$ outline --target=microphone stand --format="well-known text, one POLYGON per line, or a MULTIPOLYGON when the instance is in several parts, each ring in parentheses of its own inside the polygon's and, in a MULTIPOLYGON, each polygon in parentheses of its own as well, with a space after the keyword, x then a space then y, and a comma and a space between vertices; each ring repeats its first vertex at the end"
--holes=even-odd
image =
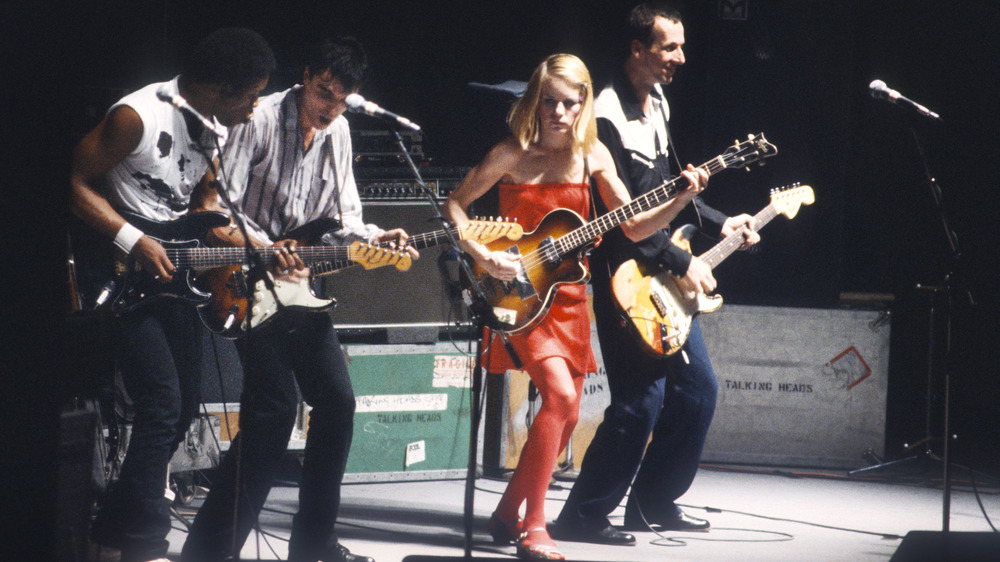
POLYGON ((950 445, 953 437, 950 433, 950 378, 953 360, 952 353, 952 323, 955 298, 960 289, 967 303, 974 306, 977 302, 967 286, 959 287, 956 278, 956 271, 961 255, 958 247, 956 235, 950 226, 947 213, 942 203, 942 189, 930 172, 925 154, 915 130, 911 128, 912 133, 931 195, 940 219, 943 232, 948 244, 950 271, 944 276, 944 290, 946 300, 944 346, 945 359, 943 365, 944 370, 943 425, 943 446, 942 453, 943 473, 942 530, 947 533, 950 529, 951 472, 950 467, 950 445))
MULTIPOLYGON (((199 142, 200 150, 216 176, 214 188, 225 206, 230 212, 232 218, 244 239, 244 251, 248 269, 246 281, 249 289, 245 292, 246 308, 245 319, 247 326, 244 344, 246 352, 251 345, 251 325, 252 302, 254 291, 250 290, 259 278, 264 281, 265 286, 272 294, 280 313, 283 306, 275 291, 273 280, 267 275, 266 266, 262 257, 254 248, 244 220, 229 196, 226 187, 226 174, 222 156, 222 148, 219 142, 219 135, 214 135, 215 148, 219 155, 218 167, 216 168, 214 161, 199 142)), ((236 473, 234 485, 233 524, 233 541, 230 546, 235 560, 240 560, 240 548, 236 543, 237 539, 236 527, 238 518, 239 504, 242 489, 241 480, 242 438, 236 444, 236 451, 229 451, 236 454, 236 473)))
POLYGON ((404 157, 415 177, 421 193, 426 197, 434 212, 433 220, 440 221, 444 226, 444 231, 450 246, 459 257, 458 261, 469 284, 469 291, 472 301, 469 305, 470 318, 476 338, 476 356, 472 378, 470 413, 470 437, 464 503, 464 556, 466 560, 471 560, 474 513, 474 497, 478 450, 478 433, 481 415, 482 381, 482 340, 488 334, 496 333, 500 335, 515 365, 519 370, 523 365, 503 331, 497 329, 499 323, 481 285, 472 270, 467 260, 462 257, 463 252, 450 228, 451 224, 443 215, 434 195, 424 182, 405 145, 401 135, 397 129, 392 129, 404 157))

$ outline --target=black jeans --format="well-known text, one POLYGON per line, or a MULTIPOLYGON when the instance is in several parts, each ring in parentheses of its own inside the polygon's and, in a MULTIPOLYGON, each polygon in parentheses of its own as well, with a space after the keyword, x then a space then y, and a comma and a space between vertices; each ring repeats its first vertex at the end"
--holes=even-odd
POLYGON ((296 380, 303 398, 311 408, 299 495, 299 511, 294 515, 288 560, 313 560, 335 551, 337 543, 334 527, 340 503, 340 488, 352 439, 355 400, 343 352, 329 316, 323 313, 286 310, 239 344, 245 374, 240 410, 240 430, 223 460, 217 477, 190 530, 183 552, 184 561, 221 561, 242 548, 268 495, 293 428, 298 400, 295 385, 296 380), (234 538, 233 530, 237 467, 239 472, 239 497, 234 538))
POLYGON ((631 485, 632 489, 626 508, 626 518, 644 516, 653 522, 676 514, 675 500, 687 491, 694 479, 716 406, 718 385, 697 320, 693 322, 683 350, 688 360, 680 353, 664 359, 655 359, 645 354, 620 324, 610 305, 595 285, 595 309, 602 353, 609 381, 611 402, 585 454, 578 477, 557 520, 562 525, 596 531, 609 525, 607 517, 620 503, 631 485))
POLYGON ((169 504, 164 496, 169 460, 186 433, 197 410, 200 395, 203 328, 194 307, 175 301, 162 301, 123 315, 115 323, 122 378, 126 390, 134 405, 134 418, 128 450, 118 480, 105 497, 93 527, 93 539, 100 544, 122 548, 122 561, 147 560, 165 556, 169 546, 166 536, 170 529, 169 504))

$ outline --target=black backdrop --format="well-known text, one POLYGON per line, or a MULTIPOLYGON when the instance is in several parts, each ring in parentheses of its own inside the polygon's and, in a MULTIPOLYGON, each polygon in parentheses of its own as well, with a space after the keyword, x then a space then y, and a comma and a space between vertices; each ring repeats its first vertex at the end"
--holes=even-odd
MULTIPOLYGON (((688 62, 670 88, 674 133, 685 161, 703 162, 748 133, 762 131, 779 147, 779 156, 750 174, 730 171, 718 176, 706 197, 726 212, 753 212, 766 204, 768 189, 797 181, 814 186, 818 202, 792 223, 774 222, 760 251, 736 257, 720 271, 730 302, 832 306, 842 291, 899 292, 918 280, 937 280, 949 269, 940 257, 944 244, 913 137, 919 137, 930 169, 942 187, 968 263, 978 268, 993 259, 980 233, 984 218, 996 211, 997 83, 996 3, 976 2, 945 10, 933 3, 748 1, 746 21, 722 20, 720 7, 741 2, 679 1, 686 20, 688 62), (943 114, 944 124, 930 123, 867 95, 867 84, 876 77, 943 114)), ((345 2, 205 2, 167 1, 133 3, 81 2, 75 13, 81 31, 64 55, 73 63, 64 90, 79 93, 67 132, 79 134, 122 92, 174 75, 187 48, 206 33, 222 25, 247 25, 260 31, 273 44, 281 64, 268 91, 285 88, 299 79, 298 52, 320 35, 351 34, 362 40, 371 57, 372 78, 362 91, 365 96, 422 124, 426 133, 424 149, 434 165, 471 165, 502 133, 502 114, 467 83, 525 80, 536 63, 551 52, 574 52, 586 60, 599 81, 618 60, 617 23, 632 2, 345 2)), ((366 117, 350 116, 356 127, 380 127, 366 117)))
MULTIPOLYGON (((953 360, 934 364, 936 373, 951 372, 957 459, 996 473, 1000 464, 1000 391, 998 260, 990 242, 1000 199, 1000 68, 1000 4, 989 0, 953 3, 893 0, 885 2, 689 0, 677 2, 686 19, 687 63, 669 89, 673 129, 683 160, 702 163, 748 133, 763 131, 780 154, 752 172, 728 171, 714 178, 705 198, 728 213, 755 212, 766 204, 768 189, 796 181, 812 185, 818 200, 792 221, 777 218, 766 230, 759 250, 736 254, 716 271, 726 302, 780 306, 838 306, 841 292, 892 294, 895 298, 886 450, 891 458, 901 456, 901 444, 923 436, 928 298, 915 285, 942 285, 949 271, 956 286, 970 290, 978 304, 969 306, 964 291, 957 291, 952 321, 953 360), (944 122, 934 124, 868 95, 867 84, 876 77, 941 114, 944 122), (925 165, 942 189, 944 205, 963 254, 958 265, 950 264, 941 222, 926 182, 925 165), (724 5, 747 6, 746 21, 720 17, 724 5)), ((64 376, 72 371, 60 330, 64 302, 64 200, 70 147, 120 93, 176 74, 187 48, 215 27, 238 24, 256 28, 273 44, 281 66, 268 91, 290 86, 298 78, 296 54, 319 35, 352 34, 369 50, 373 75, 363 95, 422 124, 426 132, 425 151, 435 165, 471 165, 504 130, 498 104, 467 87, 468 82, 495 83, 527 79, 532 68, 548 54, 561 51, 579 54, 600 80, 617 61, 621 36, 616 27, 632 1, 391 2, 387 1, 207 1, 175 0, 124 2, 82 0, 59 8, 18 1, 5 3, 3 9, 5 191, 4 284, 10 288, 3 333, 9 349, 4 365, 19 376, 6 378, 3 416, 17 423, 63 404, 64 376)), ((55 441, 54 421, 46 416, 32 435, 7 431, 13 450, 35 449, 37 455, 3 456, 21 464, 14 468, 44 479, 55 441)), ((378 126, 362 117, 352 117, 355 126, 378 126)))

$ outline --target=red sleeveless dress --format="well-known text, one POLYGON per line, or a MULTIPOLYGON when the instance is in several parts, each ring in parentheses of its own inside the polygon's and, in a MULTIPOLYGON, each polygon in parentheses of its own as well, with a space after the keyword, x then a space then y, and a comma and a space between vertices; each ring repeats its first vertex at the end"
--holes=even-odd
MULTIPOLYGON (((539 324, 529 331, 507 336, 526 369, 537 361, 555 356, 565 358, 573 371, 581 373, 596 372, 597 367, 591 344, 591 323, 587 304, 585 284, 568 284, 560 286, 549 310, 539 324)), ((590 202, 590 186, 586 183, 560 183, 556 184, 498 184, 500 216, 516 218, 526 232, 534 231, 547 213, 558 208, 570 209, 584 217, 589 216, 590 202)), ((490 373, 502 373, 515 367, 499 335, 493 334, 489 341, 484 341, 483 363, 490 373)))

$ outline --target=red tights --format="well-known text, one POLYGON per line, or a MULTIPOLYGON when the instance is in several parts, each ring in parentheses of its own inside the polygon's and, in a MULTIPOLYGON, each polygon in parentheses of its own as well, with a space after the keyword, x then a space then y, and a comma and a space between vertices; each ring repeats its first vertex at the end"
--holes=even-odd
POLYGON ((523 530, 545 527, 544 501, 558 456, 566 446, 578 420, 584 375, 572 372, 564 359, 552 356, 531 367, 528 374, 540 393, 542 405, 531 425, 515 471, 496 509, 496 514, 502 522, 512 521, 518 517, 521 504, 526 503, 523 530))

